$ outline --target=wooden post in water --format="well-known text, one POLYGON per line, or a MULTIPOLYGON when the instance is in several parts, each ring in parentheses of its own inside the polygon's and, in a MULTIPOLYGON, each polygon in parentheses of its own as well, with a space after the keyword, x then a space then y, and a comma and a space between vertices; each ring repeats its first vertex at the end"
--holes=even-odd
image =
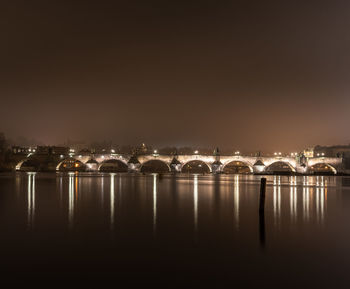
POLYGON ((265 204, 265 200, 266 184, 266 178, 261 178, 260 195, 259 211, 259 215, 260 214, 264 213, 265 204))
POLYGON ((265 216, 264 212, 265 206, 265 202, 266 182, 266 178, 261 178, 260 194, 259 211, 259 229, 260 243, 263 249, 265 246, 265 216))

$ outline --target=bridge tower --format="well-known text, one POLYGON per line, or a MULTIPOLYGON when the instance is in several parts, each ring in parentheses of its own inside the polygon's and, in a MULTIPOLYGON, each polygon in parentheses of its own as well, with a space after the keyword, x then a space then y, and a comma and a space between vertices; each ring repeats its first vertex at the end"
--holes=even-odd
POLYGON ((179 160, 178 161, 178 156, 177 149, 174 153, 173 158, 170 164, 170 168, 172 172, 180 172, 181 170, 181 164, 179 160))
POLYGON ((221 173, 223 164, 221 163, 220 159, 220 155, 218 147, 214 150, 213 154, 215 159, 215 160, 212 164, 212 172, 215 173, 221 173))
POLYGON ((128 168, 129 172, 135 172, 139 171, 139 170, 141 166, 141 165, 137 157, 136 153, 134 153, 131 157, 128 162, 128 168))

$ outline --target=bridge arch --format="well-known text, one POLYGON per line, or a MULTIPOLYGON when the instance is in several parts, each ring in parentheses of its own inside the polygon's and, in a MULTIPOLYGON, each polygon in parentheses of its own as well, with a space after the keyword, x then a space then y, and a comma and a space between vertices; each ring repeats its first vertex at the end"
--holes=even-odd
POLYGON ((108 159, 99 164, 98 169, 98 171, 103 172, 128 172, 128 167, 127 163, 123 162, 122 160, 116 159, 108 159))
POLYGON ((228 174, 247 173, 253 173, 253 167, 247 162, 239 160, 232 160, 234 161, 230 161, 223 166, 222 172, 228 174))
POLYGON ((150 159, 152 160, 148 160, 141 164, 140 171, 140 172, 145 173, 167 173, 171 171, 171 169, 169 165, 165 162, 161 160, 157 159, 150 159))
POLYGON ((30 159, 24 159, 17 164, 15 168, 18 171, 38 171, 40 167, 40 162, 36 160, 30 159))
POLYGON ((309 172, 313 173, 314 174, 337 174, 337 171, 335 167, 327 163, 316 163, 309 167, 309 172))
POLYGON ((276 161, 266 166, 265 171, 265 172, 280 173, 287 173, 296 172, 296 170, 289 162, 285 161, 276 161))
POLYGON ((196 159, 188 161, 182 165, 181 172, 184 173, 209 173, 212 171, 210 167, 207 163, 203 161, 198 159, 196 159))
POLYGON ((56 171, 83 171, 86 169, 86 165, 82 162, 74 158, 67 158, 58 163, 58 164, 56 167, 56 171))

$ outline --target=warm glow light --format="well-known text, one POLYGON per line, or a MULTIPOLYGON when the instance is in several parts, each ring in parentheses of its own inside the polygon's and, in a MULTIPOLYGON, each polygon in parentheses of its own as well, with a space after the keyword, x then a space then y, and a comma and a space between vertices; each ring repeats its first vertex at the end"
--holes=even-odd
POLYGON ((197 154, 199 153, 198 150, 195 150, 194 153, 197 154))

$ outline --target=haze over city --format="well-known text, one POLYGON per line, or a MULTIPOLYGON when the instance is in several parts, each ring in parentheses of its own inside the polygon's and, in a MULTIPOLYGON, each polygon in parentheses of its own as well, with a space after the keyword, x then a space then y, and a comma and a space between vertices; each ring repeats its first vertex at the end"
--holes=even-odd
POLYGON ((350 104, 349 91, 350 76, 349 65, 350 37, 347 30, 350 25, 349 2, 341 1, 97 1, 1 1, 0 31, 2 35, 0 77, 0 90, 1 100, 0 113, 1 131, 11 138, 23 136, 48 145, 64 143, 67 139, 82 140, 109 140, 121 144, 139 144, 144 142, 153 146, 192 146, 238 148, 249 151, 264 150, 293 151, 316 145, 348 144, 350 140, 348 108, 350 104))

